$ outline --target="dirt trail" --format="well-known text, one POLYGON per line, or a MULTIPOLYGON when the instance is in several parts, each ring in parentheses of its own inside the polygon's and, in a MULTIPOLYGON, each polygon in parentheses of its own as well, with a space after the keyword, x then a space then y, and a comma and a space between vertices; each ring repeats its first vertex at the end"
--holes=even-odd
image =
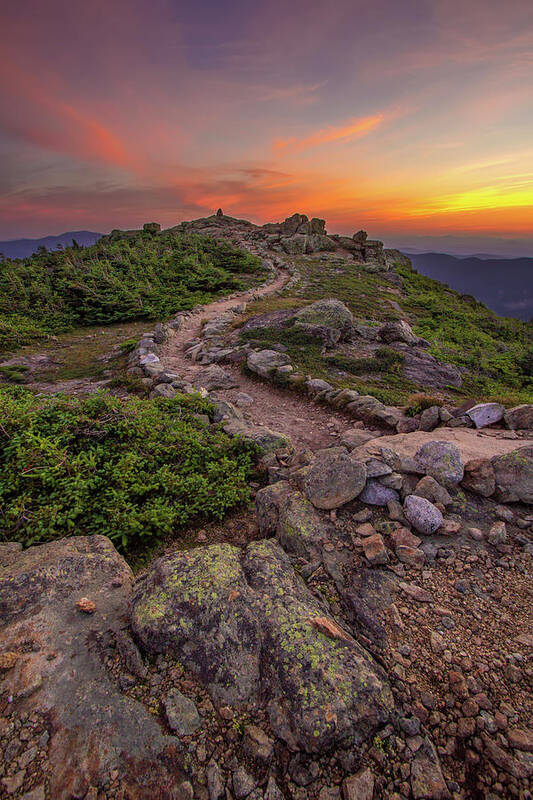
MULTIPOLYGON (((256 425, 262 425, 289 436, 296 448, 308 448, 313 450, 337 444, 340 433, 351 426, 347 418, 321 406, 315 405, 304 397, 243 374, 239 367, 223 364, 224 371, 232 374, 238 384, 235 389, 217 390, 217 396, 234 403, 239 392, 243 392, 253 397, 253 404, 244 410, 245 417, 256 425)), ((167 340, 159 356, 165 367, 177 373, 191 383, 206 366, 191 361, 185 354, 184 349, 194 339, 199 339, 204 322, 258 296, 268 296, 283 287, 289 278, 289 274, 282 269, 275 280, 259 289, 252 289, 238 298, 215 301, 185 320, 183 326, 167 340)))

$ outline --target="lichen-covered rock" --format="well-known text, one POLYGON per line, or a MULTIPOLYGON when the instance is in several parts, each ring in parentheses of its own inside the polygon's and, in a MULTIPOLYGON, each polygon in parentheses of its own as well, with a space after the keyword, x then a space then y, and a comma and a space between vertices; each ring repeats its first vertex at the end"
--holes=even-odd
POLYGON ((443 524, 443 514, 428 499, 414 495, 408 495, 404 501, 403 512, 407 519, 418 532, 427 535, 434 533, 443 524))
POLYGON ((490 459, 480 459, 472 459, 465 464, 464 475, 461 485, 464 488, 477 494, 488 497, 495 493, 496 486, 495 471, 490 459))
POLYGON ((425 737, 421 747, 417 752, 411 766, 411 787, 414 800, 447 800, 451 796, 446 783, 435 747, 429 738, 425 737))
POLYGON ((0 571, 0 639, 4 650, 19 653, 16 663, 2 678, 2 691, 12 697, 11 712, 16 720, 37 713, 52 721, 45 768, 48 776, 47 797, 63 800, 86 794, 88 788, 104 786, 113 770, 118 774, 123 794, 133 800, 151 800, 155 797, 170 797, 183 778, 181 748, 178 739, 163 734, 157 721, 142 704, 122 694, 104 662, 106 652, 113 655, 119 651, 128 671, 143 676, 144 666, 126 625, 133 576, 129 567, 107 538, 102 536, 75 536, 19 551, 0 571), (93 614, 76 612, 76 601, 87 597, 96 608, 93 614), (116 647, 107 650, 106 643, 115 643, 116 647))
POLYGON ((497 498, 503 502, 521 502, 533 504, 533 447, 527 446, 493 458, 492 463, 495 475, 497 498))
POLYGON ((322 452, 307 472, 304 482, 304 490, 307 497, 315 507, 323 509, 334 509, 352 500, 359 495, 364 488, 366 480, 366 468, 364 464, 351 458, 346 452, 338 448, 332 448, 330 451, 326 450, 322 452))
POLYGON ((432 477, 439 483, 448 488, 454 488, 463 479, 464 471, 464 467, 460 452, 457 446, 450 442, 444 441, 430 441, 423 445, 416 453, 415 460, 423 471, 432 477))
POLYGON ((533 404, 523 404, 506 411, 504 417, 507 427, 514 430, 533 430, 533 404))
POLYGON ((393 705, 392 696, 383 672, 364 649, 332 620, 328 620, 325 609, 295 573, 287 556, 275 541, 264 540, 248 545, 244 553, 229 545, 215 545, 197 550, 170 554, 155 562, 135 588, 132 606, 132 625, 138 639, 149 651, 174 653, 186 667, 204 682, 216 703, 229 703, 237 707, 265 704, 273 732, 291 747, 313 752, 347 743, 357 746, 388 720, 393 705))
POLYGON ((271 378, 275 376, 276 370, 280 367, 290 363, 290 359, 286 354, 273 350, 264 349, 266 350, 254 351, 249 354, 247 358, 247 363, 248 369, 263 378, 271 378))
POLYGON ((466 413, 474 423, 477 429, 489 426, 502 420, 505 412, 504 406, 499 403, 490 402, 478 404, 469 409, 466 413))
POLYGON ((295 315, 295 328, 309 331, 322 329, 327 332, 322 338, 326 337, 332 345, 346 337, 352 332, 353 316, 344 303, 334 298, 329 298, 317 301, 299 310, 295 315))

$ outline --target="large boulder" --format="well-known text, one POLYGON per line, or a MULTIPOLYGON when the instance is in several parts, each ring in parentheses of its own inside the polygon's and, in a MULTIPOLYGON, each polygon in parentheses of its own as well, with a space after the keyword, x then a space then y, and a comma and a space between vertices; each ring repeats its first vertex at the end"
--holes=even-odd
POLYGON ((443 516, 439 509, 428 500, 422 497, 414 495, 408 495, 404 501, 403 512, 407 519, 418 532, 425 535, 429 535, 437 531, 443 522, 443 516))
POLYGON ((278 450, 292 449, 292 444, 289 437, 282 433, 274 431, 264 426, 260 426, 249 423, 239 418, 230 418, 223 422, 223 430, 230 436, 239 436, 257 446, 260 456, 278 450))
POLYGON ((502 502, 516 502, 533 503, 533 446, 526 446, 492 459, 492 465, 494 469, 497 495, 502 502))
MULTIPOLYGON (((104 793, 116 776, 125 797, 137 800, 178 796, 180 782, 184 780, 180 741, 174 737, 165 735, 156 719, 144 706, 121 692, 118 681, 127 673, 142 680, 147 670, 126 626, 133 575, 129 567, 107 538, 100 536, 79 536, 51 542, 22 551, 14 548, 0 570, 0 637, 3 651, 14 652, 16 659, 12 668, 0 675, 0 694, 11 697, 10 714, 14 720, 34 719, 31 736, 42 734, 46 756, 41 765, 47 785, 47 797, 62 800, 104 793), (115 666, 112 674, 105 664, 111 659, 115 666), (41 732, 38 728, 42 719, 49 720, 41 732)), ((10 759, 4 754, 4 766, 9 769, 10 759)))
POLYGON ((503 419, 505 410, 503 406, 499 403, 491 402, 493 403, 484 403, 478 404, 466 411, 467 416, 472 420, 477 428, 481 428, 486 427, 501 421, 503 419))
POLYGON ((418 450, 414 460, 425 473, 447 488, 454 488, 463 479, 464 467, 460 451, 456 445, 447 441, 429 441, 418 450))
POLYGON ((322 509, 334 509, 356 498, 365 487, 366 477, 366 468, 364 464, 351 458, 343 448, 331 448, 320 452, 314 464, 309 468, 304 481, 304 490, 307 497, 315 507, 322 509))
POLYGON ((193 384, 197 387, 203 387, 208 391, 212 391, 218 389, 228 389, 233 388, 238 385, 234 377, 215 364, 213 364, 200 371, 193 384))
POLYGON ((248 369, 261 377, 268 379, 275 377, 278 368, 290 364, 290 358, 285 354, 275 350, 266 349, 259 351, 254 351, 249 354, 247 360, 247 365, 248 369))
POLYGON ((172 653, 205 684, 216 704, 229 704, 238 709, 266 707, 273 732, 291 747, 314 753, 343 745, 358 746, 388 720, 393 706, 392 696, 383 671, 349 633, 328 617, 326 608, 309 591, 295 573, 287 556, 274 540, 264 540, 249 545, 243 554, 237 547, 222 544, 184 552, 174 552, 155 561, 135 588, 132 606, 132 623, 135 634, 144 647, 155 653, 172 653))
POLYGON ((504 417, 507 427, 514 430, 533 430, 533 404, 523 404, 506 411, 504 417))
POLYGON ((353 315, 344 303, 334 298, 330 298, 317 301, 299 310, 295 315, 295 329, 323 338, 327 343, 332 345, 352 334, 353 315))

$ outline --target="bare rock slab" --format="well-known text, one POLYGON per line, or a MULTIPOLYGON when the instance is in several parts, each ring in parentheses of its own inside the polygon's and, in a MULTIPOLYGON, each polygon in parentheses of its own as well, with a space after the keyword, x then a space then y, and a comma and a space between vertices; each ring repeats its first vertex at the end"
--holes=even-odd
POLYGON ((131 570, 105 536, 80 536, 60 540, 27 549, 0 571, 0 638, 5 649, 20 654, 14 666, 1 676, 1 691, 13 696, 13 712, 18 716, 38 711, 53 720, 45 769, 48 774, 47 796, 62 800, 85 795, 90 787, 102 787, 109 781, 111 772, 116 772, 125 795, 134 800, 150 800, 159 796, 171 796, 183 778, 179 740, 163 734, 156 720, 143 705, 122 694, 104 664, 97 644, 110 635, 123 644, 128 639, 130 651, 137 650, 125 627, 133 578, 131 570), (80 612, 75 605, 84 596, 94 604, 95 612, 90 614, 80 612), (30 651, 27 647, 28 639, 34 642, 30 651))

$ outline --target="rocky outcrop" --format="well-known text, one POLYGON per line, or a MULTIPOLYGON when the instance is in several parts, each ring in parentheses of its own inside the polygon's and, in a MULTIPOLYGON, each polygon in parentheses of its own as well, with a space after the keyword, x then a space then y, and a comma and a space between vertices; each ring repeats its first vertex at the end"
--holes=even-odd
POLYGON ((207 687, 216 704, 229 704, 237 708, 265 704, 273 731, 290 746, 313 752, 350 742, 356 746, 387 721, 392 709, 392 697, 383 672, 349 633, 328 617, 327 612, 296 575, 287 556, 274 541, 249 544, 244 553, 229 545, 216 545, 198 550, 172 554, 157 560, 136 587, 132 605, 132 626, 139 641, 149 652, 173 652, 207 687))
POLYGON ((116 774, 126 795, 133 800, 174 797, 183 778, 179 741, 173 737, 164 735, 153 716, 144 706, 122 694, 105 665, 105 659, 114 654, 117 643, 128 656, 130 670, 143 674, 145 667, 126 628, 128 605, 133 577, 130 569, 106 537, 93 536, 65 539, 19 551, 9 565, 0 569, 0 619, 2 647, 16 655, 13 667, 1 675, 0 690, 13 698, 11 709, 17 719, 35 712, 51 722, 43 732, 48 784, 47 797, 62 800, 94 794, 116 774))

